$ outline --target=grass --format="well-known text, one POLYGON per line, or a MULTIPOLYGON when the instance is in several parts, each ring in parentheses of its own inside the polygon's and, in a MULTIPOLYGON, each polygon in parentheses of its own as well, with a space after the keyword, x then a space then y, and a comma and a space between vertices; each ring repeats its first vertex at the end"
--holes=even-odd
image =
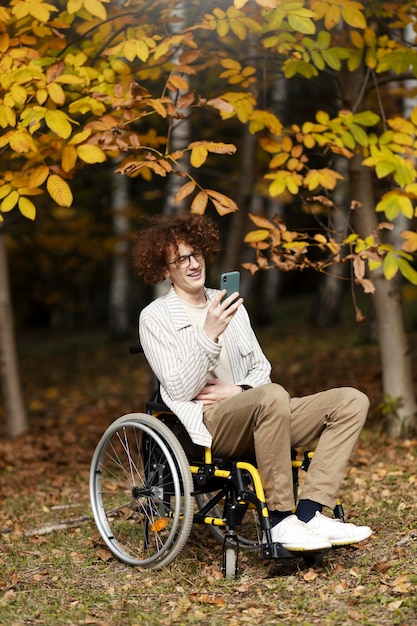
MULTIPOLYGON (((95 624, 103 626, 193 624, 227 626, 266 624, 308 626, 352 625, 379 626, 392 625, 409 626, 417 623, 417 481, 416 470, 417 440, 390 441, 383 433, 380 418, 380 371, 376 345, 359 337, 359 330, 348 320, 335 330, 314 331, 299 317, 301 308, 281 311, 274 329, 260 330, 260 340, 273 364, 274 377, 294 393, 303 393, 348 382, 364 389, 373 400, 371 417, 351 458, 342 489, 342 499, 350 520, 370 524, 374 530, 373 538, 355 547, 331 550, 321 567, 310 567, 301 559, 263 562, 256 553, 241 553, 239 579, 225 581, 220 572, 221 548, 203 527, 194 527, 186 547, 173 564, 160 571, 144 571, 124 565, 107 551, 91 518, 88 494, 89 465, 94 448, 105 428, 120 414, 141 409, 149 393, 149 373, 141 358, 127 355, 128 342, 114 345, 101 333, 56 337, 35 335, 21 344, 22 376, 31 423, 31 432, 14 441, 0 441, 0 488, 2 500, 0 515, 0 623, 9 626, 40 624, 44 626, 95 624), (296 328, 289 320, 298 318, 296 328)), ((415 354, 416 336, 410 332, 410 342, 415 354)))

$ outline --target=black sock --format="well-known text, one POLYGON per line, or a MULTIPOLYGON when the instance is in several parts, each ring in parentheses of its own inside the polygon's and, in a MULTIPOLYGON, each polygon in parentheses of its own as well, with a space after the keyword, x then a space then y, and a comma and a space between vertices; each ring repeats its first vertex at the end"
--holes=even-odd
POLYGON ((321 512, 323 507, 320 503, 311 500, 305 499, 301 499, 298 504, 296 511, 297 517, 302 521, 306 523, 308 522, 315 516, 316 512, 321 512))
POLYGON ((269 514, 271 523, 271 527, 275 526, 279 523, 285 518, 292 514, 292 511, 283 511, 285 512, 273 510, 275 511, 269 511, 269 514))

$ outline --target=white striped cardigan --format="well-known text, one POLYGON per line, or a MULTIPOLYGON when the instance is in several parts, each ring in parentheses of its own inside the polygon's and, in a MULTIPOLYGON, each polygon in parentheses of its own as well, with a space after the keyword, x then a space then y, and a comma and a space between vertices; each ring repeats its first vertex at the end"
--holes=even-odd
MULTIPOLYGON (((221 346, 208 338, 202 329, 192 324, 172 286, 166 295, 158 298, 142 310, 139 319, 139 335, 146 359, 160 383, 161 396, 166 405, 175 413, 184 425, 194 443, 204 446, 211 446, 212 437, 203 423, 203 403, 194 399, 205 385, 208 375, 218 364, 221 346)), ((235 384, 244 384, 254 387, 270 382, 271 366, 263 353, 252 329, 246 309, 241 304, 223 335, 226 344, 235 384)), ((205 289, 207 299, 212 300, 220 291, 212 289, 205 289)))

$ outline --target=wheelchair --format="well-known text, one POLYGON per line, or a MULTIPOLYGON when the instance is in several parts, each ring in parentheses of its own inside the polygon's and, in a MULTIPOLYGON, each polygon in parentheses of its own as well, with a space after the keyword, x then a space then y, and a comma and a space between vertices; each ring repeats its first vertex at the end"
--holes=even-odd
MULTIPOLYGON (((324 554, 289 551, 280 544, 272 541, 270 520, 261 478, 257 468, 250 460, 232 460, 213 457, 212 450, 194 444, 181 422, 163 403, 157 390, 146 403, 146 413, 130 413, 117 418, 104 432, 93 454, 90 470, 89 487, 91 507, 95 523, 103 541, 112 553, 124 563, 146 569, 161 569, 175 559, 187 543, 193 524, 207 525, 211 533, 222 546, 222 571, 225 578, 237 577, 239 550, 258 550, 262 559, 277 559, 302 557, 310 564, 320 564, 324 554)), ((299 461, 293 449, 292 462, 294 494, 297 498, 299 469, 307 471, 314 453, 306 451, 299 461)), ((343 506, 339 500, 334 510, 334 516, 344 521, 343 506)), ((141 347, 134 347, 130 352, 141 352, 141 347)))

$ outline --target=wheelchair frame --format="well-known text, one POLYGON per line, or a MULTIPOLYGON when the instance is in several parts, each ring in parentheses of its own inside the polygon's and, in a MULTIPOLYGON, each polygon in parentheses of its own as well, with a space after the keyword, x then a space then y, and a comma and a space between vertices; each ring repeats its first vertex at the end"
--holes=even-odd
MULTIPOLYGON (((90 469, 89 490, 93 516, 100 535, 111 552, 123 562, 146 569, 162 568, 174 560, 186 544, 194 523, 207 525, 212 534, 222 545, 222 572, 227 579, 238 575, 238 557, 240 549, 259 550, 262 559, 275 559, 303 557, 314 563, 321 563, 324 552, 317 553, 289 551, 280 544, 272 541, 270 520, 261 478, 258 469, 248 460, 231 461, 226 459, 213 458, 211 449, 195 445, 180 421, 160 400, 158 390, 146 405, 146 413, 130 413, 116 419, 104 432, 94 452, 90 469)), ((293 489, 297 498, 299 469, 307 471, 314 453, 306 452, 302 460, 296 460, 297 453, 293 450, 293 489)), ((333 513, 344 522, 343 508, 339 500, 333 513)))

